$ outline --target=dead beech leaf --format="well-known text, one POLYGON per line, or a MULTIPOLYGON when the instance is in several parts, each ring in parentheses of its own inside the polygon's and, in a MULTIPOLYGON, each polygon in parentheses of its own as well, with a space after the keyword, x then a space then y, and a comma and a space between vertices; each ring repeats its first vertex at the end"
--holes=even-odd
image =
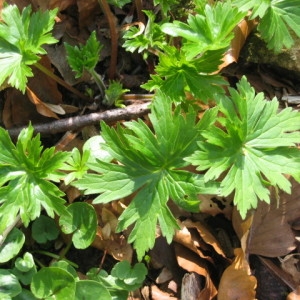
POLYGON ((234 35, 235 35, 231 42, 231 45, 229 49, 223 58, 223 63, 219 66, 219 70, 221 70, 230 64, 234 62, 237 62, 239 57, 240 51, 245 43, 246 39, 251 32, 255 26, 257 22, 254 20, 250 20, 247 18, 245 18, 237 25, 233 31, 234 31, 234 35))
POLYGON ((205 259, 201 258, 191 251, 178 243, 174 243, 174 247, 178 263, 181 267, 189 272, 194 272, 201 275, 205 278, 205 286, 201 288, 202 297, 204 295, 206 296, 199 299, 209 300, 213 298, 217 295, 217 290, 214 284, 211 279, 210 275, 208 271, 208 267, 205 259))
POLYGON ((236 256, 233 262, 224 272, 221 278, 218 293, 218 300, 254 300, 256 295, 255 288, 256 290, 257 281, 255 277, 250 274, 250 268, 244 256, 243 250, 240 247, 234 250, 236 256))
POLYGON ((26 87, 26 93, 28 97, 29 100, 35 105, 37 110, 41 115, 52 118, 59 119, 59 118, 56 113, 55 113, 39 99, 39 97, 28 87, 26 87))
POLYGON ((98 249, 102 250, 106 250, 108 254, 112 255, 116 260, 127 260, 131 263, 133 252, 133 250, 131 245, 127 243, 127 239, 123 235, 119 234, 113 234, 111 231, 111 234, 108 238, 102 231, 102 229, 99 225, 98 228, 95 240, 93 241, 92 246, 98 249))
POLYGON ((253 221, 253 215, 252 213, 248 213, 244 221, 241 217, 241 216, 236 207, 234 207, 232 215, 232 224, 235 231, 239 239, 240 239, 241 247, 246 254, 248 236, 250 231, 251 226, 253 221))
POLYGON ((45 122, 45 117, 36 112, 36 107, 28 99, 28 97, 17 90, 12 88, 10 88, 5 91, 5 100, 4 107, 2 115, 2 119, 4 124, 6 128, 11 128, 17 126, 27 126, 30 119, 33 124, 37 123, 45 122))
POLYGON ((277 198, 274 190, 271 191, 271 206, 264 202, 260 201, 254 215, 252 224, 249 235, 247 252, 251 254, 256 254, 268 257, 272 257, 283 256, 288 254, 295 249, 295 235, 291 228, 291 224, 296 221, 300 214, 300 184, 293 180, 291 180, 292 186, 292 191, 290 195, 282 191, 280 191, 277 198))
POLYGON ((205 244, 200 238, 199 240, 199 236, 192 235, 188 228, 183 226, 181 230, 176 231, 175 236, 174 234, 173 241, 174 241, 182 245, 196 254, 200 257, 205 259, 212 263, 213 263, 213 261, 211 257, 204 254, 202 250, 208 250, 205 244))
POLYGON ((220 245, 218 241, 215 237, 210 231, 206 224, 199 222, 192 222, 191 220, 187 219, 181 223, 182 225, 187 227, 188 228, 195 228, 201 237, 204 241, 206 243, 212 246, 213 248, 217 253, 225 258, 226 258, 226 256, 220 245))

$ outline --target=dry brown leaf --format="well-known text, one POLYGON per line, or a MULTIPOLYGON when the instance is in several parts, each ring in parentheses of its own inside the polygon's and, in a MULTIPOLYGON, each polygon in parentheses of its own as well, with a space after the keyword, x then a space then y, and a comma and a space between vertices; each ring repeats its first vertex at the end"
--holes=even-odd
POLYGON ((123 235, 119 234, 113 234, 113 233, 108 237, 104 237, 103 234, 102 229, 99 225, 98 228, 95 240, 93 241, 92 246, 98 249, 105 251, 109 254, 113 256, 116 260, 127 260, 131 262, 133 253, 133 250, 131 245, 127 243, 127 240, 123 235))
POLYGON ((247 18, 245 18, 235 27, 234 32, 235 35, 232 41, 231 40, 231 45, 229 49, 226 53, 223 59, 223 63, 219 66, 219 70, 221 70, 225 67, 234 62, 237 62, 239 57, 240 51, 245 43, 246 39, 250 33, 256 25, 257 22, 254 20, 250 20, 247 18))
MULTIPOLYGON (((141 292, 143 296, 143 299, 162 300, 178 300, 178 298, 176 297, 171 296, 170 294, 161 290, 155 285, 151 285, 149 288, 149 286, 145 286, 143 287, 141 292)), ((131 299, 130 297, 129 299, 131 299)), ((141 299, 140 297, 139 299, 141 299)))
POLYGON ((221 278, 218 293, 218 300, 255 300, 255 290, 257 282, 255 277, 250 274, 250 268, 244 256, 243 250, 241 248, 237 248, 235 251, 236 256, 233 262, 224 272, 221 278))
POLYGON ((295 253, 286 256, 282 259, 280 259, 281 268, 287 273, 291 275, 292 278, 297 285, 300 285, 300 274, 298 266, 299 263, 300 253, 295 253))
POLYGON ((29 100, 35 105, 37 110, 41 115, 52 118, 59 119, 59 118, 56 113, 51 110, 45 103, 41 101, 39 97, 28 87, 26 87, 26 95, 27 95, 29 100))
POLYGON ((240 239, 241 247, 243 250, 245 254, 246 252, 248 235, 253 221, 253 214, 249 212, 244 220, 241 217, 241 216, 236 207, 234 207, 232 215, 232 224, 235 231, 239 239, 240 239))
POLYGON ((292 191, 291 195, 279 191, 278 200, 274 190, 271 193, 271 205, 261 201, 259 202, 258 207, 254 214, 253 223, 249 234, 247 251, 251 254, 256 254, 269 257, 285 256, 295 249, 295 236, 291 228, 291 224, 300 216, 300 185, 293 180, 291 180, 292 184, 292 191))
POLYGON ((30 119, 32 123, 40 123, 45 121, 45 117, 36 112, 36 108, 28 99, 26 95, 22 94, 20 91, 10 88, 5 91, 5 100, 4 107, 2 115, 2 119, 4 124, 6 128, 11 128, 17 126, 27 126, 30 119))
POLYGON ((204 254, 202 250, 207 250, 206 247, 205 243, 202 243, 202 242, 199 238, 199 237, 192 236, 191 232, 189 231, 187 227, 183 227, 181 230, 177 231, 176 232, 172 240, 184 246, 198 255, 202 258, 204 258, 212 263, 213 263, 213 261, 211 257, 204 254), (200 245, 201 242, 201 246, 200 245))
POLYGON ((174 243, 174 246, 177 259, 178 263, 181 267, 189 272, 194 272, 205 277, 206 280, 205 285, 201 290, 203 294, 207 295, 206 300, 211 299, 217 295, 217 290, 215 286, 210 277, 206 260, 201 258, 191 251, 185 247, 177 243, 174 243))
POLYGON ((210 231, 207 225, 203 223, 199 222, 192 222, 191 220, 187 219, 180 224, 183 226, 185 226, 190 229, 193 228, 195 228, 201 237, 204 241, 206 243, 212 246, 217 253, 225 258, 226 258, 226 256, 220 245, 218 241, 215 237, 210 231))

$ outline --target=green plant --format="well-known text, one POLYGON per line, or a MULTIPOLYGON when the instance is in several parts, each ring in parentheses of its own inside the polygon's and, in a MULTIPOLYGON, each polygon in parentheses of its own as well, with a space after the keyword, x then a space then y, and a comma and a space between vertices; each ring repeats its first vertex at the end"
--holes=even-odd
POLYGON ((139 288, 145 279, 147 272, 147 268, 141 263, 137 263, 132 268, 128 261, 123 261, 116 264, 112 270, 110 275, 103 270, 93 269, 87 272, 87 279, 80 279, 76 271, 71 265, 64 261, 59 261, 54 263, 49 267, 44 267, 37 271, 31 253, 25 253, 23 258, 17 258, 14 269, 8 270, 0 269, 0 293, 1 299, 49 299, 54 298, 58 300, 73 299, 88 299, 93 298, 97 299, 110 300, 114 299, 127 300, 129 292, 139 288), (22 288, 23 284, 27 288, 22 288))
POLYGON ((124 41, 122 45, 127 51, 132 52, 136 51, 143 54, 143 58, 146 59, 150 52, 157 53, 167 45, 165 34, 161 30, 161 26, 165 21, 157 22, 156 19, 156 15, 151 11, 144 11, 144 12, 148 18, 146 26, 140 23, 138 27, 131 26, 124 32, 123 37, 124 41))
POLYGON ((0 193, 1 197, 0 204, 1 221, 0 230, 1 233, 14 222, 15 219, 19 216, 24 225, 28 226, 29 222, 39 217, 42 209, 45 209, 48 215, 53 218, 55 213, 61 216, 65 211, 65 200, 63 199, 64 193, 54 184, 49 181, 57 182, 64 174, 59 171, 70 154, 63 152, 56 152, 54 147, 43 150, 39 134, 33 137, 34 128, 31 125, 27 128, 22 130, 18 138, 16 145, 14 145, 7 131, 0 127, 0 146, 1 150, 0 157, 0 172, 1 176, 0 185, 0 193))
POLYGON ((151 80, 142 86, 146 89, 153 90, 158 88, 175 99, 183 101, 187 92, 192 94, 196 98, 205 101, 210 99, 214 99, 216 95, 225 92, 222 88, 226 83, 220 75, 216 74, 222 58, 228 48, 233 37, 233 29, 245 16, 245 12, 239 12, 237 8, 233 8, 229 3, 218 2, 215 6, 206 5, 203 12, 189 16, 186 22, 176 20, 171 23, 165 23, 161 25, 161 30, 170 36, 182 38, 182 44, 179 50, 173 45, 164 46, 159 55, 159 64, 155 67, 156 74, 151 75, 151 80))
POLYGON ((124 109, 125 105, 123 104, 122 103, 122 99, 120 99, 123 94, 129 91, 129 89, 123 89, 123 87, 121 83, 117 81, 111 81, 110 80, 109 85, 105 92, 105 96, 102 102, 103 104, 107 106, 111 106, 113 105, 117 107, 123 107, 124 109))
POLYGON ((103 284, 108 290, 113 298, 113 299, 124 300, 128 299, 128 292, 133 291, 137 289, 141 286, 144 281, 147 274, 147 269, 143 263, 138 263, 131 267, 130 263, 127 261, 122 261, 114 265, 110 275, 104 270, 99 271, 98 269, 91 269, 87 274, 88 278, 99 282, 103 284))
POLYGON ((252 19, 259 18, 258 28, 257 28, 260 33, 262 38, 266 41, 268 48, 272 49, 277 53, 281 51, 284 47, 289 48, 295 43, 291 34, 292 30, 300 38, 300 9, 299 2, 294 0, 275 0, 261 1, 235 0, 232 4, 237 6, 242 11, 252 11, 250 18, 252 19))
POLYGON ((162 233, 171 243, 174 231, 178 226, 167 205, 169 197, 184 209, 198 211, 197 193, 218 193, 217 185, 211 182, 204 184, 203 175, 195 174, 182 170, 188 163, 183 159, 196 151, 197 141, 201 138, 200 132, 214 120, 216 110, 209 111, 201 121, 196 123, 196 113, 191 107, 184 118, 180 105, 172 114, 171 105, 171 99, 159 92, 154 101, 150 117, 154 130, 154 134, 143 121, 125 123, 125 128, 120 126, 115 130, 102 123, 102 136, 106 142, 102 147, 122 164, 107 163, 100 161, 89 164, 90 169, 101 174, 86 174, 73 185, 85 191, 85 194, 100 194, 93 203, 106 203, 129 195, 136 191, 136 195, 129 206, 120 217, 117 230, 122 231, 135 222, 134 228, 129 237, 129 242, 134 242, 140 260, 146 251, 153 247, 155 239, 155 229, 158 221, 161 227, 162 233))
POLYGON ((95 70, 96 64, 98 63, 101 49, 102 49, 102 45, 100 43, 97 39, 95 30, 93 31, 90 36, 85 45, 72 46, 66 43, 65 42, 65 46, 67 54, 67 59, 69 64, 74 72, 76 72, 76 78, 81 77, 85 70, 91 75, 98 87, 103 99, 105 92, 105 86, 102 79, 99 74, 95 70))
MULTIPOLYGON (((81 249, 87 248, 94 240, 97 228, 97 217, 93 206, 83 202, 65 205, 64 195, 57 183, 63 179, 66 185, 72 184, 88 194, 96 195, 94 203, 107 203, 133 194, 133 199, 119 218, 118 233, 132 226, 128 240, 137 250, 138 260, 142 260, 146 251, 153 248, 158 224, 163 235, 170 243, 178 224, 168 205, 170 200, 185 210, 195 212, 199 210, 198 195, 202 193, 226 195, 234 193, 234 202, 243 217, 261 201, 270 202, 269 189, 270 185, 290 193, 290 183, 284 175, 289 174, 300 182, 299 129, 299 113, 288 108, 278 112, 278 100, 266 101, 261 93, 257 95, 244 77, 237 85, 237 90, 230 88, 227 97, 221 85, 226 84, 221 76, 215 73, 233 37, 233 29, 246 15, 248 10, 252 10, 252 18, 260 17, 258 28, 270 47, 278 51, 284 46, 290 47, 292 43, 288 26, 300 36, 298 1, 285 0, 217 2, 207 6, 205 0, 194 1, 195 14, 190 14, 187 19, 170 22, 166 15, 170 7, 179 3, 173 0, 156 0, 155 5, 160 4, 164 17, 159 24, 154 13, 146 12, 148 22, 144 31, 132 27, 125 35, 125 48, 130 51, 158 53, 159 62, 151 79, 144 87, 155 92, 150 115, 151 127, 141 120, 122 123, 114 129, 102 122, 102 134, 92 138, 84 145, 82 153, 76 149, 69 153, 55 153, 54 148, 43 149, 39 135, 34 136, 32 125, 22 131, 15 146, 5 130, 0 128, 0 216, 0 263, 6 265, 8 269, 0 269, 0 299, 73 299, 99 298, 104 299, 127 299, 128 293, 142 285, 148 270, 141 262, 133 266, 126 261, 116 264, 109 275, 105 270, 93 269, 87 273, 87 279, 80 280, 76 271, 64 256, 70 247, 71 241, 60 255, 38 251, 55 259, 55 263, 45 266, 30 253, 25 251, 25 236, 22 225, 29 228, 35 241, 44 244, 55 240, 59 228, 63 233, 72 235, 72 241, 75 247, 81 249), (214 100, 216 107, 208 109, 198 121, 198 106, 186 99, 186 94, 191 94, 197 100, 214 100), (198 168, 199 173, 187 171, 191 164, 198 168), (40 216, 43 209, 48 216, 40 216), (56 214, 58 218, 57 224, 53 219, 56 214)), ((45 53, 41 45, 57 41, 50 35, 54 22, 56 10, 32 13, 29 6, 20 13, 16 6, 6 6, 1 13, 4 23, 0 23, 0 58, 5 70, 0 77, 1 85, 6 79, 13 86, 23 91, 26 87, 27 77, 32 76, 31 65, 37 63, 40 54, 45 53)), ((73 47, 66 44, 69 63, 79 77, 85 70, 92 74, 107 105, 117 104, 118 98, 124 91, 121 85, 114 83, 106 90, 101 77, 94 71, 102 47, 93 32, 85 45, 73 47)), ((117 4, 122 5, 129 2, 125 0, 117 4)))
POLYGON ((265 100, 263 93, 256 94, 244 76, 237 86, 237 90, 230 88, 230 97, 223 96, 218 98, 218 107, 222 115, 216 118, 216 124, 222 124, 221 128, 216 125, 201 133, 205 139, 198 142, 198 149, 191 157, 186 160, 197 166, 199 171, 207 170, 204 176, 206 181, 214 180, 227 171, 221 181, 222 195, 226 196, 234 191, 234 203, 244 219, 249 209, 257 207, 258 200, 270 202, 269 186, 275 186, 290 194, 291 190, 291 182, 282 174, 288 174, 300 181, 300 152, 296 145, 300 139, 300 114, 291 108, 282 109, 278 114, 278 102, 276 98, 269 102, 265 100))
POLYGON ((53 28, 57 11, 57 9, 52 10, 48 10, 44 12, 38 11, 33 14, 30 6, 23 9, 22 14, 16 5, 6 5, 1 14, 3 22, 0 23, 0 45, 1 49, 0 54, 0 61, 3 69, 0 75, 0 85, 2 85, 7 78, 9 84, 25 93, 26 83, 27 85, 27 77, 33 77, 32 69, 28 66, 36 64, 39 60, 41 54, 46 54, 46 52, 42 46, 45 44, 52 44, 58 42, 50 33, 53 28))

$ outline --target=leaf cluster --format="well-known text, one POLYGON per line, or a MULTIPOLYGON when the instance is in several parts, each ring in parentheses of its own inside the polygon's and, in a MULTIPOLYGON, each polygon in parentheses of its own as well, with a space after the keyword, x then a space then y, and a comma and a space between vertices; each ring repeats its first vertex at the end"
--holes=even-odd
POLYGON ((24 225, 28 226, 29 222, 37 218, 40 214, 42 208, 46 210, 47 214, 53 218, 55 213, 59 215, 65 213, 64 198, 63 200, 64 193, 54 184, 49 180, 56 181, 63 176, 58 171, 64 164, 69 155, 68 153, 60 152, 56 152, 54 147, 43 150, 39 134, 33 137, 33 128, 31 125, 27 128, 22 130, 18 138, 16 145, 13 144, 7 131, 0 127, 0 172, 1 176, 0 185, 1 204, 0 208, 1 218, 0 233, 8 226, 13 223, 17 216, 19 215, 24 225))
POLYGON ((300 153, 296 146, 300 138, 300 114, 289 107, 278 113, 278 102, 276 98, 269 102, 265 100, 263 93, 255 94, 254 90, 247 81, 246 78, 242 78, 236 90, 230 88, 230 97, 223 96, 218 99, 218 107, 222 115, 216 119, 217 124, 202 133, 205 140, 197 142, 199 149, 187 160, 198 167, 198 170, 207 170, 204 176, 206 181, 219 178, 225 171, 221 184, 222 194, 226 196, 234 191, 234 203, 244 219, 249 209, 257 207, 258 200, 270 202, 268 186, 274 186, 290 193, 291 184, 283 174, 289 174, 299 180, 300 171, 300 153))
POLYGON ((294 44, 294 40, 291 34, 292 30, 300 38, 300 9, 299 2, 294 0, 262 0, 258 1, 254 0, 250 1, 246 0, 236 0, 232 2, 242 11, 247 11, 252 10, 251 18, 253 19, 259 17, 258 29, 262 37, 267 43, 268 48, 273 50, 278 54, 284 47, 289 48, 294 44))
POLYGON ((165 33, 173 37, 179 37, 183 40, 179 51, 175 46, 164 46, 159 55, 159 63, 155 69, 156 74, 151 76, 151 80, 142 86, 146 89, 153 90, 159 88, 173 98, 184 98, 186 93, 190 93, 196 98, 205 101, 215 98, 215 95, 223 92, 221 86, 227 84, 219 75, 215 74, 225 52, 228 48, 233 37, 233 29, 242 19, 246 14, 239 11, 228 3, 218 2, 215 6, 206 5, 203 11, 194 15, 190 14, 186 22, 176 20, 171 23, 165 23, 161 26, 161 30, 165 33))
POLYGON ((107 143, 102 146, 121 164, 99 162, 89 164, 90 168, 99 174, 87 174, 73 184, 85 192, 85 194, 101 194, 92 202, 97 203, 106 203, 136 193, 136 195, 130 204, 120 217, 117 230, 122 231, 132 224, 136 224, 129 237, 129 242, 134 242, 140 260, 146 251, 153 247, 155 239, 155 227, 160 224, 162 233, 170 243, 175 230, 178 226, 167 205, 169 198, 185 209, 197 212, 199 201, 196 195, 203 192, 218 193, 217 185, 213 183, 204 183, 202 175, 190 173, 182 169, 188 165, 184 158, 192 154, 196 149, 201 130, 207 124, 213 120, 214 114, 214 109, 200 122, 196 123, 196 113, 191 107, 187 113, 183 113, 179 105, 172 113, 171 104, 171 99, 159 92, 156 96, 152 108, 152 112, 149 117, 152 123, 154 132, 141 120, 132 122, 126 122, 124 128, 120 126, 115 130, 102 123, 102 136, 107 143))
POLYGON ((137 51, 139 53, 143 53, 143 57, 145 60, 148 56, 150 51, 152 52, 162 50, 167 44, 165 34, 161 31, 161 26, 164 22, 157 22, 157 16, 151 11, 145 11, 144 12, 148 18, 145 28, 140 25, 139 27, 132 26, 124 32, 123 36, 124 42, 122 46, 128 51, 131 52, 137 51))
POLYGON ((102 46, 97 39, 95 30, 93 31, 87 41, 85 45, 72 46, 66 43, 65 42, 65 46, 67 54, 67 58, 68 62, 72 69, 72 70, 76 72, 76 78, 82 77, 85 69, 90 72, 93 71, 99 61, 100 53, 102 46))
POLYGON ((21 13, 16 5, 7 5, 2 9, 1 14, 2 21, 0 24, 0 60, 2 68, 0 76, 0 85, 2 85, 7 78, 8 80, 8 84, 20 90, 24 93, 26 88, 27 78, 33 76, 32 69, 28 66, 35 64, 40 59, 39 55, 46 54, 46 52, 42 46, 46 44, 52 44, 58 41, 52 36, 51 32, 54 26, 57 9, 52 10, 32 12, 31 6, 26 6, 21 13))
POLYGON ((62 260, 54 263, 49 267, 44 267, 37 271, 32 255, 26 251, 22 259, 20 256, 15 262, 14 269, 0 269, 0 293, 1 299, 9 299, 16 297, 23 299, 49 299, 54 297, 59 300, 72 299, 91 299, 93 298, 107 300, 117 299, 124 300, 128 299, 128 293, 140 287, 145 279, 147 273, 147 269, 142 263, 138 263, 131 267, 128 261, 123 261, 116 264, 112 270, 110 275, 103 270, 91 269, 87 274, 87 279, 80 279, 75 269, 69 264, 62 260), (22 284, 27 287, 22 289, 22 284))

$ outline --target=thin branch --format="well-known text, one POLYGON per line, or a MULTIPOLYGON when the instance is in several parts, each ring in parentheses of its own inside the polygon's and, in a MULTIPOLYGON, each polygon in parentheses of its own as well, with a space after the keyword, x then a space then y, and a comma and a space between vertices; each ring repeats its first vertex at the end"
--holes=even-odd
MULTIPOLYGON (((98 124, 102 120, 106 122, 113 122, 123 120, 129 120, 140 117, 150 112, 149 106, 150 102, 136 105, 131 105, 124 108, 117 109, 107 110, 103 112, 99 112, 78 116, 57 120, 48 123, 38 124, 33 125, 36 133, 47 134, 51 134, 73 130, 78 130, 86 126, 98 124)), ((24 127, 19 127, 17 128, 13 128, 8 130, 11 137, 16 138, 20 132, 24 127)))

